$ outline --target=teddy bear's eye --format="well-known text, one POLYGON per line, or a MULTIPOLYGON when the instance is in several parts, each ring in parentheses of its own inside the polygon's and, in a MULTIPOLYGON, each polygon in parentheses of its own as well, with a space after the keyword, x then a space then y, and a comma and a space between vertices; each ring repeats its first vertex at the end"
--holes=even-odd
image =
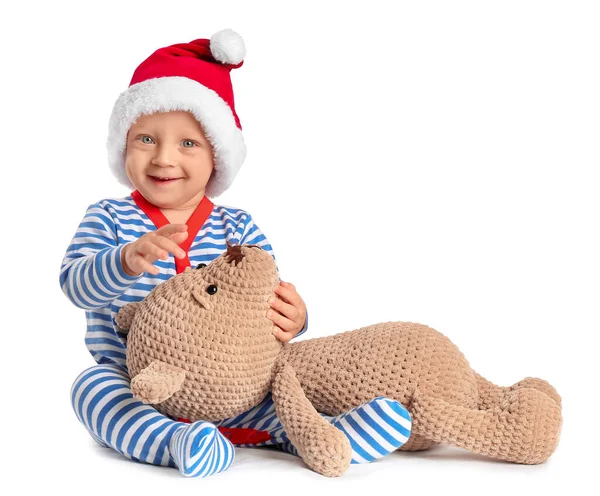
POLYGON ((214 295, 217 291, 217 286, 215 285, 209 285, 206 290, 210 295, 214 295))
POLYGON ((199 269, 208 266, 204 263, 199 263, 196 268, 197 269, 199 269))

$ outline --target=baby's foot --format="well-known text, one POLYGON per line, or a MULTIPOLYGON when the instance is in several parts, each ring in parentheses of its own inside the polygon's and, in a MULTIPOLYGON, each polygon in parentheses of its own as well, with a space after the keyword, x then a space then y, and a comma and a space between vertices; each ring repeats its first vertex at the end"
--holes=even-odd
POLYGON ((108 448, 110 448, 110 446, 100 438, 96 435, 93 432, 89 431, 90 434, 95 441, 103 447, 108 448))
MULTIPOLYGON (((322 414, 333 425, 344 432, 350 441, 352 452, 352 464, 367 463, 380 458, 398 449, 408 440, 411 430, 411 420, 409 412, 400 402, 383 397, 378 397, 343 414, 333 417, 322 414)), ((299 456, 295 447, 289 441, 278 445, 278 448, 286 452, 299 456)))
POLYGON ((217 427, 209 422, 200 421, 190 424, 184 424, 174 433, 170 442, 170 452, 173 459, 180 472, 187 477, 205 477, 226 470, 234 460, 234 449, 232 444, 218 431, 217 427))

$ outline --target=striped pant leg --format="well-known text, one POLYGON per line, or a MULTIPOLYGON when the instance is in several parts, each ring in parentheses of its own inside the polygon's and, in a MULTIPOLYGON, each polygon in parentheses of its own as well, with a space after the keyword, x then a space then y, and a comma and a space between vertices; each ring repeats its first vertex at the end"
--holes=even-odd
MULTIPOLYGON (((410 435, 412 424, 409 412, 400 402, 384 397, 377 397, 342 414, 335 416, 330 416, 320 413, 327 420, 345 433, 350 442, 352 451, 351 464, 359 464, 372 462, 400 448, 408 439, 410 435)), ((299 456, 298 451, 289 440, 278 445, 277 448, 294 455, 299 456)))
POLYGON ((369 463, 385 456, 390 453, 399 449, 410 437, 412 422, 410 414, 406 408, 398 401, 384 397, 377 397, 349 411, 335 417, 331 417, 321 414, 327 420, 345 433, 350 442, 352 450, 352 464, 369 463))
POLYGON ((229 441, 220 434, 215 426, 207 422, 198 422, 190 424, 175 421, 163 415, 152 407, 134 398, 130 388, 130 380, 126 371, 121 367, 114 365, 97 365, 82 372, 72 385, 71 394, 72 406, 78 418, 88 430, 94 439, 103 445, 114 449, 128 458, 139 462, 178 468, 183 475, 191 477, 202 477, 223 471, 232 464, 234 456, 233 447, 229 441))

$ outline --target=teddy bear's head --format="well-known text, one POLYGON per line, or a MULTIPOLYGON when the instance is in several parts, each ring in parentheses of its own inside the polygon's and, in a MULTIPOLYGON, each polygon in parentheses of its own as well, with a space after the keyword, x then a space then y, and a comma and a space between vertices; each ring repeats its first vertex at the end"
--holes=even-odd
POLYGON ((160 284, 138 304, 134 312, 124 312, 118 325, 129 330, 127 346, 127 365, 132 378, 154 361, 171 364, 185 371, 186 377, 181 389, 156 407, 164 413, 193 421, 200 420, 214 421, 232 417, 244 412, 261 401, 268 392, 275 359, 283 344, 274 337, 275 325, 265 316, 269 306, 267 299, 273 295, 278 282, 277 268, 271 255, 257 245, 228 245, 227 251, 207 265, 202 264, 181 273, 160 284))

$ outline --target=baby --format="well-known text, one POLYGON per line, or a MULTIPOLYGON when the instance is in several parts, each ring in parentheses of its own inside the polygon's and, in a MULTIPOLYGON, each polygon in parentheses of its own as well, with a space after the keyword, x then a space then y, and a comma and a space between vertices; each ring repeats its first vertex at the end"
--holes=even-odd
MULTIPOLYGON (((208 197, 217 197, 230 186, 247 154, 235 108, 229 71, 242 65, 246 48, 238 33, 225 29, 208 38, 158 49, 137 67, 128 89, 118 97, 111 114, 107 146, 110 167, 119 181, 133 191, 126 198, 102 200, 89 206, 65 255, 60 272, 60 287, 73 304, 87 311, 86 345, 98 364, 81 373, 72 386, 71 396, 74 412, 95 440, 136 461, 178 468, 185 476, 206 476, 227 469, 234 459, 233 446, 275 446, 297 455, 278 419, 269 393, 258 406, 236 417, 215 423, 168 418, 132 396, 126 365, 126 335, 115 323, 115 315, 124 304, 142 300, 155 286, 188 268, 206 265, 225 251, 227 244, 257 244, 275 258, 272 247, 247 211, 214 204, 208 197)), ((353 452, 352 463, 371 462, 404 445, 410 433, 410 415, 400 403, 386 398, 377 398, 335 418, 322 415, 347 435, 353 452)), ((275 337, 284 343, 308 330, 308 316, 305 303, 292 284, 280 280, 266 316, 276 325, 275 337)))

